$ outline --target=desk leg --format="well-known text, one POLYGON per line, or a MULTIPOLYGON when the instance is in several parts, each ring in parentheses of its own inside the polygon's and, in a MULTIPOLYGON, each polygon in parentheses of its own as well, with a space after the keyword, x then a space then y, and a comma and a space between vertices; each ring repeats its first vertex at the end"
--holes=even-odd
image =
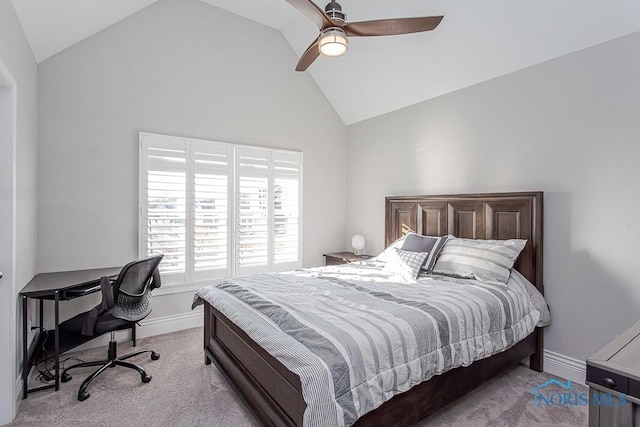
POLYGON ((22 312, 23 317, 22 321, 23 331, 23 341, 22 345, 23 355, 23 370, 22 374, 23 388, 23 399, 26 399, 28 394, 28 376, 30 368, 29 363, 29 359, 27 345, 28 336, 27 333, 28 299, 25 295, 22 298, 22 312))
POLYGON ((59 292, 57 289, 55 292, 55 313, 54 318, 55 326, 54 333, 55 337, 54 346, 55 373, 55 391, 59 391, 59 383, 60 379, 59 374, 59 321, 59 292))
POLYGON ((39 321, 40 331, 44 330, 43 315, 43 298, 39 299, 39 321))

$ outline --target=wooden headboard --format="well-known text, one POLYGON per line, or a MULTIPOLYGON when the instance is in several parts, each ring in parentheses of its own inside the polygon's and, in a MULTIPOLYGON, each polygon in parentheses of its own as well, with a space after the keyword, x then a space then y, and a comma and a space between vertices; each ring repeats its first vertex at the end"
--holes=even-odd
POLYGON ((527 244, 521 253, 515 267, 543 293, 543 255, 543 192, 521 192, 519 193, 494 193, 428 196, 402 196, 386 198, 385 247, 411 230, 424 235, 439 236, 449 234, 462 238, 479 239, 493 239, 504 240, 513 238, 526 239, 527 244))

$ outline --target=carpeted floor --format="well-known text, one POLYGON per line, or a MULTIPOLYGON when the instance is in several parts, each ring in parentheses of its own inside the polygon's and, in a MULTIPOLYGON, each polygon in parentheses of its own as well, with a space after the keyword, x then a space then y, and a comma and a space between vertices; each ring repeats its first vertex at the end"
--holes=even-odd
MULTIPOLYGON (((101 375, 89 388, 92 397, 82 403, 76 400, 78 387, 94 368, 77 369, 70 382, 63 384, 58 392, 49 391, 35 392, 22 402, 17 417, 9 426, 116 426, 120 427, 167 426, 248 426, 259 425, 249 411, 231 389, 213 365, 205 365, 202 347, 202 327, 139 340, 138 347, 154 349, 162 354, 159 361, 151 361, 147 354, 131 360, 144 367, 153 378, 149 384, 143 384, 136 372, 121 368, 111 369, 101 375)), ((534 407, 532 388, 554 377, 547 374, 534 372, 520 365, 464 397, 421 423, 419 427, 444 426, 587 426, 587 406, 534 407)), ((76 353, 83 360, 96 360, 106 356, 106 347, 76 353)), ((125 354, 130 351, 131 343, 121 343, 118 354, 125 354)), ((573 385, 580 391, 587 391, 585 386, 573 385)))

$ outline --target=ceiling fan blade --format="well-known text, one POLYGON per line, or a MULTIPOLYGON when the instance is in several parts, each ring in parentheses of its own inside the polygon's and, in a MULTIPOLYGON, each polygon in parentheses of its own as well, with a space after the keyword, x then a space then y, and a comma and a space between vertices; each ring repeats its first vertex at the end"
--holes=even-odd
POLYGON ((435 29, 443 19, 443 16, 435 16, 431 17, 424 17, 406 18, 388 19, 347 23, 342 27, 348 36, 364 37, 369 36, 379 36, 405 34, 429 31, 435 29))
POLYGON ((321 30, 327 27, 335 26, 335 25, 328 15, 311 0, 285 0, 290 4, 301 12, 314 22, 321 30))
POLYGON ((320 54, 318 45, 319 37, 311 44, 303 54, 300 59, 296 67, 295 71, 304 71, 317 59, 320 54))

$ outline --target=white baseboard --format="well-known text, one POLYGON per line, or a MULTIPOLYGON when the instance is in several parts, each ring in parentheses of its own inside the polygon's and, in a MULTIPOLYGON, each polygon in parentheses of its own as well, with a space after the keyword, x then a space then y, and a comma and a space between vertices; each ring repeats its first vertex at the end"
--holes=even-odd
POLYGON ((198 327, 203 325, 203 315, 202 310, 194 310, 189 312, 142 321, 137 329, 137 334, 139 338, 143 338, 192 328, 198 327))
MULTIPOLYGON (((203 316, 202 309, 197 309, 189 312, 166 316, 147 320, 140 321, 140 326, 136 327, 137 338, 143 338, 198 327, 203 325, 203 316)), ((74 349, 74 351, 79 351, 108 345, 110 334, 105 334, 74 349)), ((116 337, 117 341, 127 341, 131 339, 131 334, 130 330, 116 331, 116 337)))
POLYGON ((575 383, 581 384, 585 385, 586 373, 586 362, 571 357, 547 350, 544 350, 544 371, 551 374, 570 380, 575 383))

